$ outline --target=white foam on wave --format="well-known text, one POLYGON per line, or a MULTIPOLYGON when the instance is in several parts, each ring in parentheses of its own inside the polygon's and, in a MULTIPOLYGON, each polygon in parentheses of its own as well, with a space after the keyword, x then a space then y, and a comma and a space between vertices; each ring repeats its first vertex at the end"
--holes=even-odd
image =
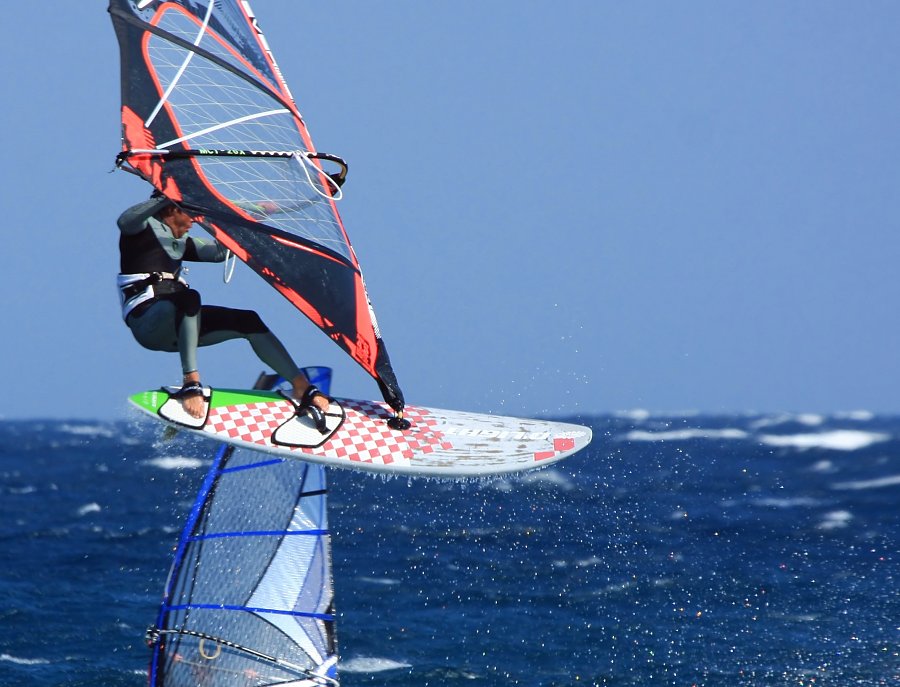
POLYGON ((77 511, 77 515, 81 517, 91 513, 100 512, 101 508, 99 504, 95 502, 94 502, 81 506, 77 511))
POLYGON ((769 446, 795 448, 800 450, 815 449, 825 449, 847 451, 851 451, 865 448, 873 444, 890 440, 890 434, 845 429, 814 433, 787 435, 761 435, 758 441, 769 446))
POLYGON ((833 511, 825 514, 823 519, 817 526, 818 529, 827 530, 842 528, 847 527, 853 516, 849 511, 842 510, 840 511, 833 511))
POLYGON ((542 469, 524 473, 519 479, 522 483, 530 485, 536 485, 557 488, 567 491, 573 489, 575 485, 572 480, 558 470, 554 469, 542 469))
POLYGON ((808 497, 786 497, 782 498, 772 497, 766 497, 751 501, 754 506, 781 508, 807 507, 821 505, 818 500, 808 497))
POLYGON ((825 421, 825 416, 810 413, 796 414, 785 413, 781 414, 762 418, 753 422, 750 426, 754 429, 759 429, 789 423, 796 423, 808 426, 821 426, 825 421))
POLYGON ((631 409, 633 410, 620 411, 616 412, 615 416, 620 418, 629 419, 636 422, 643 422, 650 418, 652 414, 648 411, 643 409, 631 409))
POLYGON ((359 577, 357 579, 362 582, 386 586, 392 586, 401 584, 400 580, 388 578, 359 577))
POLYGON ((73 435, 84 436, 109 438, 113 438, 116 434, 108 427, 97 425, 83 425, 63 424, 59 426, 59 430, 73 435))
POLYGON ((160 457, 144 461, 144 464, 163 469, 169 470, 190 469, 194 469, 202 467, 205 463, 205 461, 195 458, 183 456, 168 456, 166 457, 160 457))
POLYGON ((569 491, 575 488, 574 482, 559 470, 552 468, 545 468, 484 482, 483 487, 489 489, 505 493, 513 492, 519 485, 530 486, 536 486, 540 488, 552 488, 569 491))
POLYGON ((577 568, 581 568, 592 567, 603 564, 605 562, 602 558, 595 556, 591 556, 583 559, 576 560, 574 564, 577 568))
POLYGON ((842 490, 859 490, 874 489, 900 485, 900 475, 894 475, 866 480, 842 482, 831 485, 831 489, 842 490))
POLYGON ((601 565, 605 562, 604 559, 596 556, 589 556, 589 557, 572 561, 559 559, 553 561, 551 565, 556 568, 563 569, 571 567, 580 568, 587 568, 601 565))
POLYGON ((875 416, 874 412, 863 410, 852 411, 835 413, 834 417, 837 419, 841 419, 864 422, 871 421, 875 416))
POLYGON ((695 439, 723 439, 736 440, 745 439, 749 436, 747 432, 739 429, 713 429, 688 428, 684 429, 653 432, 641 430, 635 430, 627 433, 623 438, 628 441, 683 441, 695 439))
POLYGON ((508 478, 501 478, 484 483, 484 487, 490 489, 504 493, 511 493, 514 489, 514 483, 508 478))
POLYGON ((0 661, 4 661, 22 665, 41 665, 48 664, 50 661, 43 659, 29 659, 17 657, 4 653, 0 655, 0 661))
POLYGON ((356 657, 339 663, 339 669, 341 672, 362 673, 373 673, 410 668, 411 664, 406 663, 384 658, 372 657, 356 657))
POLYGON ((633 580, 629 580, 623 582, 607 584, 596 592, 599 595, 607 595, 625 593, 637 586, 637 582, 633 580))

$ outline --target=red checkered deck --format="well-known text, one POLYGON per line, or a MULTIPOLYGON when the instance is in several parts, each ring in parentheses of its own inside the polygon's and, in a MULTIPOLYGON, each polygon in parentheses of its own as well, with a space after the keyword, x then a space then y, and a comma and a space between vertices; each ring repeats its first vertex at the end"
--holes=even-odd
MULTIPOLYGON (((317 448, 291 450, 338 460, 383 464, 407 463, 417 454, 429 454, 437 448, 452 448, 451 444, 435 428, 436 423, 425 409, 413 407, 405 409, 404 416, 413 424, 413 429, 402 433, 388 428, 384 421, 392 415, 385 405, 373 402, 341 401, 346 415, 344 423, 326 443, 317 448)), ((280 402, 258 403, 211 409, 204 431, 269 448, 273 446, 271 434, 294 415, 293 405, 286 401, 280 402)))

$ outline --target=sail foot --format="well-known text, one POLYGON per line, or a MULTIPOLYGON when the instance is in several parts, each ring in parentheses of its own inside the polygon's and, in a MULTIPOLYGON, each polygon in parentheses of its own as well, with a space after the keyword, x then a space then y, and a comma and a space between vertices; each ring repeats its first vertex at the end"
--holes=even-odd
POLYGON ((384 399, 393 410, 398 413, 402 413, 405 406, 405 399, 392 366, 386 347, 382 339, 377 338, 378 350, 375 366, 377 374, 376 380, 380 389, 384 399))

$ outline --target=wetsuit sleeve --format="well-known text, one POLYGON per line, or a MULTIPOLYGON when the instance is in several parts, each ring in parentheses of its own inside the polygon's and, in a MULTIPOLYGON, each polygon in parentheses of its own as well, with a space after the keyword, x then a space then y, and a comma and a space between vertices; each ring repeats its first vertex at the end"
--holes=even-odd
POLYGON ((214 240, 208 240, 191 237, 187 241, 186 247, 183 259, 188 261, 211 262, 222 262, 226 259, 227 249, 222 244, 214 240))
POLYGON ((123 235, 133 235, 139 233, 146 228, 146 223, 149 218, 158 212, 170 202, 167 198, 163 197, 149 199, 133 206, 124 211, 117 220, 118 227, 123 235))

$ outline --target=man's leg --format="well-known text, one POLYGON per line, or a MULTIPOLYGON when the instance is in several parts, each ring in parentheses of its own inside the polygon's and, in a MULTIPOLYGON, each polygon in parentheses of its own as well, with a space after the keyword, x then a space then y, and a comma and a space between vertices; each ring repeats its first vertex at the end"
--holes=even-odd
MULTIPOLYGON (((201 308, 199 342, 200 346, 214 345, 232 339, 243 338, 247 340, 259 359, 282 377, 292 382, 294 398, 300 399, 309 386, 308 381, 279 339, 272 333, 255 312, 222 307, 205 305, 201 308)), ((327 410, 329 403, 323 396, 317 395, 311 401, 322 410, 327 410)))

